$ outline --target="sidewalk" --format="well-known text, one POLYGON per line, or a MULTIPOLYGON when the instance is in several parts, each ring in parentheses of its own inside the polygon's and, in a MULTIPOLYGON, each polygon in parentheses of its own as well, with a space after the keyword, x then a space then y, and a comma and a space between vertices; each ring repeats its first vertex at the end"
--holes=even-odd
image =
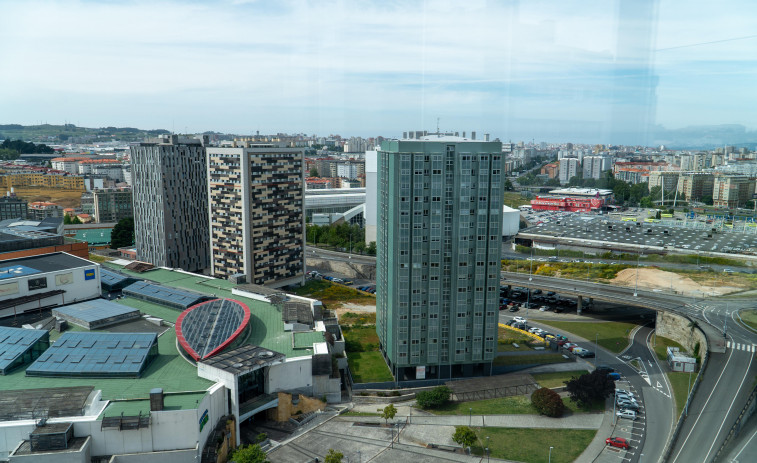
MULTIPOLYGON (((612 398, 608 398, 605 411, 602 415, 602 420, 595 437, 589 445, 575 461, 577 463, 590 463, 598 460, 606 446, 605 439, 614 435, 613 415, 612 398)), ((613 462, 617 460, 617 456, 614 456, 613 462)))

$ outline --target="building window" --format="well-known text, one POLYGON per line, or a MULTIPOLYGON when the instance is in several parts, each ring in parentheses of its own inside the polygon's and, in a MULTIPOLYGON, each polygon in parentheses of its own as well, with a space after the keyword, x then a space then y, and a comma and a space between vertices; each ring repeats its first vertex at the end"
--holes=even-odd
POLYGON ((42 277, 38 278, 28 279, 28 290, 31 291, 36 290, 43 289, 47 288, 47 278, 45 277, 42 277))

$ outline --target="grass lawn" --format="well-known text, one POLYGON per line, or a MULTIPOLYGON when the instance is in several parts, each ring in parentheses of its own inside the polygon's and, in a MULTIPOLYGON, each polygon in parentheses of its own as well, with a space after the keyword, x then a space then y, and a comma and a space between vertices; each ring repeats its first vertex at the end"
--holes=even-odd
POLYGON ((348 353, 348 362, 353 378, 356 383, 393 381, 393 377, 381 353, 377 351, 371 352, 356 352, 348 353))
MULTIPOLYGON (((684 408, 688 396, 689 378, 689 373, 679 372, 669 372, 667 375, 672 387, 677 411, 676 416, 676 420, 684 408)), ((696 377, 696 372, 691 377, 692 384, 696 377)))
POLYGON ((551 458, 552 463, 568 463, 574 461, 592 441, 596 434, 597 430, 549 429, 517 428, 474 428, 481 445, 472 447, 473 453, 479 455, 484 455, 483 449, 487 444, 486 437, 490 437, 489 441, 490 457, 533 463, 547 463, 549 459, 549 446, 553 447, 551 458))
POLYGON ((370 305, 375 305, 375 296, 349 287, 333 283, 326 280, 309 280, 306 284, 295 289, 297 295, 309 297, 320 300, 324 304, 333 308, 338 306, 342 303, 347 302, 370 305))
POLYGON ((738 313, 742 321, 750 327, 757 330, 757 310, 743 310, 738 313))
POLYGON ((565 371, 531 374, 541 387, 551 388, 565 386, 565 382, 575 377, 588 373, 587 370, 573 370, 569 371, 565 371))
POLYGON ((367 412, 360 412, 350 411, 342 414, 339 416, 350 416, 365 417, 372 416, 370 417, 379 416, 381 415, 379 413, 367 412))
POLYGON ((637 325, 633 323, 621 322, 586 322, 552 321, 553 320, 544 321, 540 320, 540 323, 558 328, 581 337, 590 341, 594 341, 597 334, 599 345, 615 353, 619 353, 628 346, 628 335, 637 325))
POLYGON ((339 324, 343 326, 348 325, 354 326, 357 325, 375 325, 376 321, 376 312, 344 312, 339 318, 339 324))
POLYGON ((530 205, 531 199, 521 196, 520 192, 504 192, 504 204, 512 208, 518 209, 517 208, 522 205, 530 205))
POLYGON ((526 365, 535 364, 540 364, 561 363, 567 361, 561 354, 555 353, 543 353, 539 354, 519 355, 507 355, 495 357, 493 364, 496 366, 526 365))
POLYGON ((682 345, 671 339, 660 336, 655 335, 656 339, 654 344, 654 350, 659 360, 666 361, 667 359, 667 347, 677 347, 681 349, 681 351, 685 351, 682 345))
MULTIPOLYGON (((437 415, 466 415, 470 413, 474 415, 526 414, 538 414, 531 402, 530 395, 518 395, 492 399, 455 403, 451 403, 439 408, 427 409, 427 411, 437 415)), ((604 410, 604 401, 599 402, 586 409, 579 409, 576 404, 571 401, 567 398, 562 398, 567 410, 573 413, 577 413, 598 412, 604 410)))

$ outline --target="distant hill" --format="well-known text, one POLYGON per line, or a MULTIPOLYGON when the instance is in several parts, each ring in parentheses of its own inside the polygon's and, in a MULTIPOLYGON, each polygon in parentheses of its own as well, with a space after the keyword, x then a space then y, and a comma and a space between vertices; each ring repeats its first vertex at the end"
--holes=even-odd
POLYGON ((154 137, 161 134, 169 134, 170 131, 163 129, 156 129, 148 130, 129 127, 109 127, 93 128, 79 127, 73 124, 54 125, 48 124, 26 126, 18 124, 0 124, 0 140, 9 139, 51 144, 64 143, 84 143, 98 141, 122 141, 126 142, 141 141, 149 137, 154 137))

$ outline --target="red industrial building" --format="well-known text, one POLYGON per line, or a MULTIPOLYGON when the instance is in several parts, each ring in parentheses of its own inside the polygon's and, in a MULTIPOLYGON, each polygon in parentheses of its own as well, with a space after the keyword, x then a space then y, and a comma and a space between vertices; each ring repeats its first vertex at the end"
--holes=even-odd
POLYGON ((568 197, 538 197, 531 201, 532 210, 543 210, 577 212, 589 212, 599 210, 606 204, 605 198, 597 197, 590 198, 586 197, 582 198, 568 197))

